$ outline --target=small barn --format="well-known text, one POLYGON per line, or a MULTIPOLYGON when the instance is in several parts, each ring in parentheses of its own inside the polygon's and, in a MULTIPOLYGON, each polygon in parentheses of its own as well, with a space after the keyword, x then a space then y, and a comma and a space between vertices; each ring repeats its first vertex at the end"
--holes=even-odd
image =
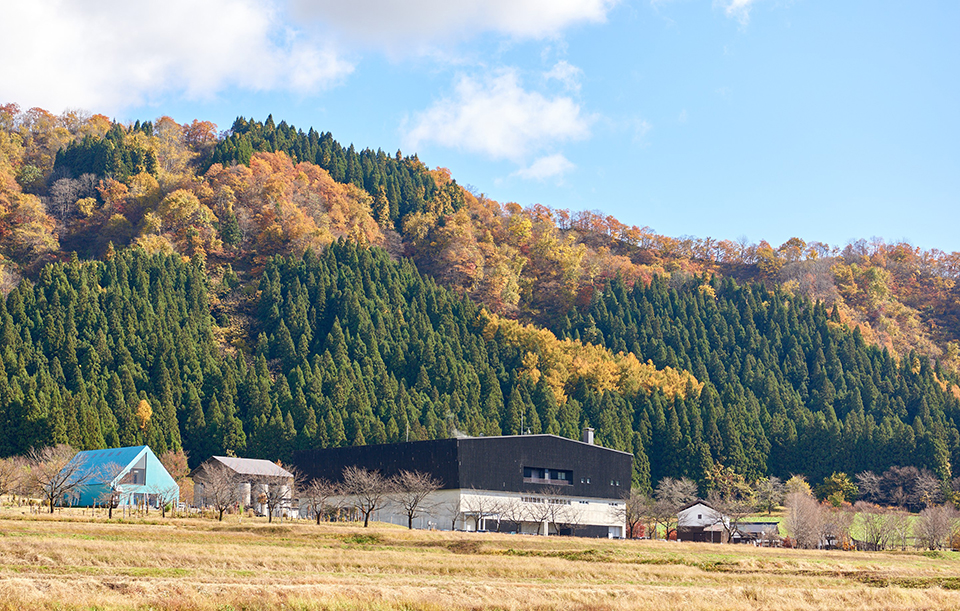
POLYGON ((98 505, 159 507, 179 500, 179 487, 150 448, 146 446, 128 447, 78 452, 71 462, 80 462, 81 466, 78 475, 90 482, 77 489, 71 504, 75 506, 87 507, 98 505))
POLYGON ((682 508, 678 513, 677 539, 684 541, 695 541, 720 543, 724 542, 724 524, 727 523, 727 518, 705 501, 698 500, 682 508))
POLYGON ((194 504, 199 507, 214 505, 213 498, 214 490, 219 482, 213 481, 226 475, 230 478, 228 484, 232 489, 232 503, 243 508, 251 508, 259 514, 266 513, 268 505, 273 505, 273 515, 291 515, 293 474, 277 464, 267 460, 220 456, 213 456, 196 468, 190 475, 194 482, 194 504), (264 502, 264 495, 272 497, 270 501, 264 502))

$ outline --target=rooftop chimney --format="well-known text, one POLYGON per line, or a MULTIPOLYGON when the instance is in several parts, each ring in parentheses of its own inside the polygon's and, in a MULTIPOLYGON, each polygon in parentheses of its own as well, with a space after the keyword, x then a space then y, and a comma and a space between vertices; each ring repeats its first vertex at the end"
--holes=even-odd
POLYGON ((582 442, 593 445, 594 443, 594 429, 589 427, 585 427, 582 431, 582 442))

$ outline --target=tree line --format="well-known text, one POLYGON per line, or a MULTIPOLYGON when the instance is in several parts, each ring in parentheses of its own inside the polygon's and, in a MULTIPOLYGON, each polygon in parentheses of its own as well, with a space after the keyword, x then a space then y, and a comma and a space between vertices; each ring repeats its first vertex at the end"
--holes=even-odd
POLYGON ((960 455, 960 409, 954 377, 928 358, 914 352, 899 360, 886 350, 866 344, 859 332, 839 323, 836 311, 828 312, 821 304, 755 283, 740 286, 734 280, 700 276, 679 282, 656 277, 650 284, 639 282, 629 287, 616 278, 595 294, 589 306, 557 321, 555 330, 559 336, 600 344, 612 350, 644 355, 660 368, 669 366, 690 371, 704 386, 699 395, 665 401, 654 396, 640 398, 632 425, 640 435, 651 466, 651 479, 688 477, 703 485, 713 464, 727 465, 752 480, 768 474, 786 479, 800 473, 817 482, 833 472, 883 471, 894 466, 911 466, 932 472, 940 482, 949 484, 960 455))
POLYGON ((103 263, 74 261, 46 266, 35 283, 23 282, 0 302, 4 346, 0 371, 0 453, 20 455, 33 446, 68 443, 82 450, 148 443, 156 453, 184 449, 197 460, 225 453, 286 460, 295 449, 443 438, 459 431, 475 435, 550 433, 576 439, 584 425, 596 428, 600 444, 634 453, 637 485, 652 486, 666 477, 690 477, 706 492, 714 465, 726 466, 750 479, 803 473, 816 482, 834 472, 884 471, 894 466, 929 470, 939 482, 949 484, 958 450, 957 399, 949 390, 947 374, 917 355, 899 362, 840 325, 822 306, 762 287, 704 278, 675 287, 660 279, 630 288, 614 280, 581 315, 575 311, 557 323, 557 335, 494 321, 478 306, 421 275, 409 260, 393 262, 386 252, 340 241, 321 253, 268 259, 252 301, 224 269, 221 283, 213 287, 203 262, 127 249, 103 263), (618 352, 646 355, 653 361, 648 370, 616 356, 618 352), (220 311, 231 298, 238 304, 232 318, 220 311), (564 350, 575 350, 575 359, 563 361, 564 350), (607 348, 586 351, 589 341, 607 348), (234 328, 242 316, 249 327, 234 328))
POLYGON ((744 244, 740 276, 763 278, 760 284, 691 274, 731 263, 705 246, 685 250, 603 215, 497 203, 463 190, 442 170, 428 170, 414 158, 343 148, 328 135, 242 119, 223 137, 206 121, 179 125, 169 118, 121 127, 105 118, 0 107, 0 284, 6 289, 0 416, 9 425, 0 437, 0 452, 13 455, 44 439, 89 448, 132 440, 151 444, 157 452, 184 447, 196 458, 212 451, 286 455, 298 447, 439 437, 456 428, 470 433, 549 432, 574 438, 590 422, 605 445, 635 453, 638 481, 652 486, 665 477, 690 477, 703 487, 712 464, 727 465, 751 478, 804 472, 816 481, 836 470, 881 472, 893 466, 929 469, 941 483, 950 481, 958 456, 954 353, 885 351, 876 332, 845 329, 852 307, 871 312, 898 312, 907 336, 916 316, 889 296, 898 290, 933 297, 912 302, 948 321, 954 269, 944 253, 922 253, 903 245, 853 244, 842 252, 796 239, 760 256, 744 244), (380 269, 387 256, 333 245, 341 237, 363 245, 382 243, 414 260, 358 280, 343 268, 380 269), (225 262, 265 275, 265 285, 244 288, 225 262), (57 251, 64 244, 109 261, 82 264, 57 251), (214 160, 216 149, 230 139, 251 154, 214 160), (187 255, 192 262, 128 253, 110 244, 154 253, 187 255), (16 261, 33 279, 14 289, 16 261), (821 293, 835 305, 822 306, 802 295, 821 293), (550 332, 508 319, 542 321, 550 332), (366 340, 370 328, 393 336, 366 340), (142 270, 155 286, 143 290, 142 270), (247 290, 260 293, 251 307, 247 290))
POLYGON ((385 223, 395 223, 408 214, 430 210, 442 214, 457 211, 463 204, 463 194, 454 182, 440 185, 416 156, 403 156, 399 150, 393 157, 381 150, 364 149, 358 152, 352 144, 345 147, 335 140, 330 132, 318 132, 311 127, 307 132, 288 125, 285 121, 275 124, 271 114, 265 121, 248 120, 242 117, 237 118, 226 136, 217 143, 206 162, 206 167, 219 163, 225 167, 235 163, 248 164, 256 152, 284 152, 296 161, 309 162, 326 170, 337 183, 351 184, 365 191, 374 199, 375 215, 385 223))
POLYGON ((254 299, 246 298, 225 269, 221 283, 212 288, 202 259, 148 254, 141 249, 125 249, 103 262, 70 261, 46 266, 34 282, 22 281, 0 304, 0 331, 4 340, 0 373, 0 454, 17 456, 32 447, 63 443, 82 449, 148 444, 159 456, 168 450, 187 450, 196 464, 207 456, 229 454, 287 460, 294 449, 444 438, 459 430, 472 435, 518 434, 522 428, 577 438, 583 425, 593 424, 602 444, 642 453, 629 426, 628 397, 644 388, 637 383, 621 393, 596 372, 621 370, 613 353, 595 349, 578 355, 578 369, 567 369, 563 400, 556 397, 552 378, 530 368, 541 348, 526 344, 502 325, 495 331, 478 306, 420 275, 409 259, 394 263, 386 252, 339 241, 322 253, 307 252, 303 258, 273 257, 266 264, 254 299), (238 300, 233 319, 214 307, 213 300, 238 300), (250 322, 246 330, 231 327, 241 316, 250 322))

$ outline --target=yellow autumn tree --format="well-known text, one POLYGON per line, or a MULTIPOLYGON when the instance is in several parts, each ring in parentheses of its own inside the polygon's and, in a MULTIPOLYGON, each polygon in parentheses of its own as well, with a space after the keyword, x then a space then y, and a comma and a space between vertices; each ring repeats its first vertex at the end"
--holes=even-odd
POLYGON ((657 369, 650 361, 642 364, 633 353, 614 353, 603 347, 571 340, 560 340, 550 331, 503 318, 483 310, 479 316, 485 339, 497 339, 520 348, 524 353, 520 375, 528 377, 534 384, 543 378, 561 404, 566 402, 568 390, 582 382, 596 392, 614 390, 627 395, 659 389, 667 396, 685 396, 688 386, 698 393, 703 387, 690 372, 675 370, 671 368, 657 369))
POLYGON ((151 404, 145 399, 141 399, 136 410, 136 417, 140 430, 145 430, 149 424, 153 414, 151 404))

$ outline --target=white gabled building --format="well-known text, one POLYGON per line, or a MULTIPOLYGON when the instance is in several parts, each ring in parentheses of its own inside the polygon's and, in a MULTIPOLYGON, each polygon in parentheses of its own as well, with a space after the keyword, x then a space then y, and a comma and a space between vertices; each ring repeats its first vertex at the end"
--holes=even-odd
POLYGON ((686 506, 678 512, 677 535, 678 541, 697 541, 722 543, 724 535, 724 523, 728 522, 724 516, 705 501, 698 500, 686 506))
MULTIPOLYGON (((227 473, 236 487, 235 502, 239 509, 250 508, 262 515, 266 509, 260 497, 269 491, 271 487, 277 487, 283 499, 287 500, 283 509, 284 515, 290 515, 289 505, 292 501, 292 489, 293 475, 275 463, 267 460, 220 456, 212 456, 191 472, 190 476, 194 482, 194 506, 203 507, 211 504, 204 486, 209 486, 211 477, 216 477, 223 473, 227 473)), ((279 515, 276 507, 273 514, 279 515)))

